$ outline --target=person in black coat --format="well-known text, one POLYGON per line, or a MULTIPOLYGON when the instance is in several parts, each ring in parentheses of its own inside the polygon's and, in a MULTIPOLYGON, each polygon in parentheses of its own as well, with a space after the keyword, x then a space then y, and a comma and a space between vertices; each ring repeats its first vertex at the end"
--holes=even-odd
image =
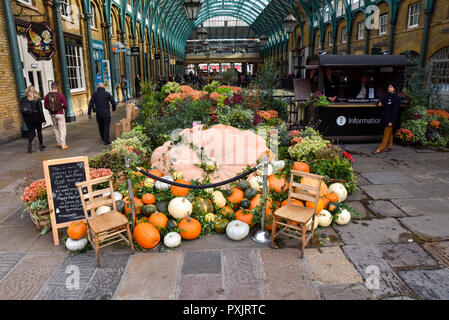
POLYGON ((141 94, 141 81, 140 74, 137 74, 135 79, 135 83, 136 97, 139 98, 141 94))
POLYGON ((329 101, 333 102, 337 99, 339 88, 339 84, 338 80, 334 77, 332 68, 327 67, 325 70, 325 75, 323 81, 325 93, 324 93, 326 97, 327 97, 329 101))
POLYGON ((92 119, 91 113, 92 111, 96 112, 96 118, 98 123, 99 131, 101 137, 105 145, 109 145, 111 143, 109 139, 109 131, 111 119, 110 106, 111 104, 113 113, 116 109, 116 103, 111 94, 106 91, 103 83, 98 83, 98 89, 92 96, 89 103, 88 112, 89 119, 92 119))
POLYGON ((40 151, 44 151, 45 146, 43 145, 42 126, 45 122, 45 118, 41 101, 38 95, 34 86, 29 86, 25 92, 25 96, 21 99, 20 104, 22 112, 23 117, 26 125, 28 129, 27 133, 28 135, 28 152, 32 154, 32 143, 37 131, 40 148, 39 146, 40 151), (31 110, 29 113, 23 113, 25 109, 31 110))
POLYGON ((401 99, 396 92, 398 88, 396 84, 390 84, 388 87, 388 94, 378 102, 378 106, 383 106, 383 112, 381 122, 381 124, 384 128, 384 134, 383 139, 380 146, 372 154, 377 154, 383 152, 388 152, 392 150, 393 138, 393 128, 398 125, 401 99))

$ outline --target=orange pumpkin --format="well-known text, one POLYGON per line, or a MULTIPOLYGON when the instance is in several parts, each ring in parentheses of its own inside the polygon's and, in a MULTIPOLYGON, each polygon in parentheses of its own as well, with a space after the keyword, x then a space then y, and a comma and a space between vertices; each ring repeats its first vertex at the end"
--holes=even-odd
POLYGON ((144 187, 144 181, 142 181, 133 185, 133 192, 136 193, 138 188, 144 187))
MULTIPOLYGON (((323 210, 324 208, 323 200, 319 199, 315 213, 317 214, 323 210)), ((306 202, 306 207, 309 208, 313 209, 315 208, 314 203, 315 202, 307 201, 306 202)))
POLYGON ((296 171, 300 171, 310 173, 310 168, 308 164, 304 162, 294 162, 293 168, 292 169, 296 171))
POLYGON ((243 200, 244 196, 244 192, 241 190, 237 188, 234 188, 231 195, 226 198, 230 201, 230 203, 234 204, 239 203, 243 200))
MULTIPOLYGON (((174 196, 177 197, 184 197, 188 195, 190 189, 188 188, 180 187, 172 185, 171 187, 171 191, 174 196)), ((177 179, 175 182, 183 184, 190 185, 190 182, 183 179, 177 179)))
POLYGON ((147 193, 142 196, 142 202, 145 204, 153 204, 155 201, 155 196, 153 194, 147 193))
POLYGON ((282 207, 290 203, 291 204, 298 205, 304 207, 304 206, 303 202, 297 199, 291 199, 290 202, 289 203, 288 199, 287 199, 282 202, 281 207, 282 207))
MULTIPOLYGON (((144 204, 139 198, 135 197, 134 196, 134 201, 135 215, 140 214, 141 210, 141 209, 144 204)), ((131 214, 131 202, 128 200, 125 205, 125 214, 131 214)))
POLYGON ((286 181, 284 177, 278 178, 274 175, 270 175, 268 178, 269 187, 277 193, 281 193, 287 191, 289 187, 289 183, 286 181))
POLYGON ((269 158, 269 162, 273 162, 275 158, 275 154, 269 149, 268 149, 264 152, 263 152, 260 154, 258 159, 262 162, 266 154, 269 158))
POLYGON ((230 206, 226 206, 222 208, 222 213, 225 217, 226 216, 234 214, 234 211, 230 206))
POLYGON ((326 193, 325 197, 330 201, 328 202, 333 202, 337 203, 339 200, 339 198, 337 194, 329 192, 330 193, 326 193))
POLYGON ((68 236, 74 240, 78 240, 82 238, 87 235, 87 226, 85 222, 80 220, 81 221, 74 221, 69 224, 67 231, 68 236))
MULTIPOLYGON (((308 185, 308 186, 317 187, 317 181, 316 179, 312 179, 307 177, 303 177, 301 181, 301 184, 308 185)), ((327 192, 328 194, 328 188, 324 181, 321 181, 320 192, 320 196, 324 196, 327 192)))
POLYGON ((149 217, 148 222, 154 226, 158 229, 165 228, 167 224, 168 220, 167 216, 163 213, 157 212, 155 212, 149 217))
POLYGON ((184 217, 181 221, 178 226, 178 228, 182 231, 178 233, 180 234, 182 239, 188 240, 192 240, 195 239, 200 235, 201 231, 201 226, 200 222, 193 218, 189 217, 184 217))
POLYGON ((266 212, 265 219, 265 229, 271 231, 272 231, 273 219, 273 217, 272 212, 267 210, 266 212))
POLYGON ((150 249, 155 247, 160 241, 160 233, 152 224, 145 222, 140 223, 134 228, 133 235, 138 245, 145 249, 150 249))
POLYGON ((325 197, 327 196, 322 196, 321 199, 323 203, 323 207, 325 210, 328 206, 330 201, 329 198, 325 197))
POLYGON ((153 175, 161 178, 163 177, 163 173, 160 170, 154 169, 150 170, 149 173, 153 175))
POLYGON ((241 210, 236 211, 235 216, 237 221, 238 220, 244 222, 251 226, 253 226, 252 220, 254 215, 249 211, 244 209, 239 209, 241 210))
POLYGON ((141 223, 145 223, 144 222, 148 223, 148 217, 136 217, 135 220, 135 225, 137 225, 141 223))

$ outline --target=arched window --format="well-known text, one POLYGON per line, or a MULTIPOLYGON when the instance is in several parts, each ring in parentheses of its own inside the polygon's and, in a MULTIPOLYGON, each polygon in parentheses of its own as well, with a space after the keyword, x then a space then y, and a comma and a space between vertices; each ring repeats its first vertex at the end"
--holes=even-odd
POLYGON ((96 7, 95 5, 91 0, 90 4, 91 8, 91 12, 92 16, 90 22, 91 20, 91 27, 93 28, 97 28, 96 13, 96 7))
POLYGON ((431 81, 439 92, 449 95, 449 47, 445 47, 436 52, 431 58, 430 61, 432 66, 431 73, 431 81))

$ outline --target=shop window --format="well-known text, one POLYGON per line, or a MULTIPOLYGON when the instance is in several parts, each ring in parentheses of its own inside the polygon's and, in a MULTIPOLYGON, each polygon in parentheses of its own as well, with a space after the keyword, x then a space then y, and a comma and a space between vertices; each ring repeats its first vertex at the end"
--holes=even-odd
POLYGON ((347 31, 345 26, 343 29, 342 27, 341 34, 341 43, 346 43, 346 39, 347 31))
POLYGON ((432 68, 431 75, 431 81, 435 86, 440 93, 449 94, 449 46, 438 51, 432 56, 430 60, 432 68))
POLYGON ((71 17, 71 15, 70 0, 62 0, 61 3, 61 14, 62 16, 70 19, 71 17))
POLYGON ((83 65, 82 46, 73 44, 66 44, 66 56, 68 72, 68 76, 71 90, 73 92, 85 90, 85 78, 83 65))
POLYGON ((33 0, 18 0, 19 3, 23 3, 29 5, 33 6, 31 5, 33 5, 33 0))
POLYGON ((412 4, 409 6, 408 15, 408 28, 411 28, 418 27, 419 23, 419 19, 421 3, 419 2, 412 4))
POLYGON ((363 21, 359 22, 358 21, 357 28, 357 40, 360 40, 364 38, 364 34, 365 22, 363 21))
POLYGON ((379 35, 382 35, 387 34, 388 26, 388 14, 384 14, 380 16, 379 21, 379 35))
POLYGON ((97 28, 96 17, 96 8, 93 2, 90 2, 91 10, 91 12, 92 16, 90 21, 92 29, 93 28, 97 28))
POLYGON ((333 46, 333 39, 332 34, 330 31, 328 34, 328 44, 330 47, 333 46))

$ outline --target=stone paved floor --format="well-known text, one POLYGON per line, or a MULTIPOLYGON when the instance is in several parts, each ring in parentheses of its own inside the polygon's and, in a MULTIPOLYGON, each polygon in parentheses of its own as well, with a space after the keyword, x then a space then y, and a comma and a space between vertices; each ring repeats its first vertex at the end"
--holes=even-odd
MULTIPOLYGON (((377 146, 373 144, 353 144, 344 146, 353 155, 360 188, 346 202, 360 213, 360 219, 353 218, 350 224, 318 230, 313 247, 306 249, 305 258, 301 261, 297 242, 285 239, 280 240, 280 249, 273 250, 248 238, 239 242, 233 242, 224 235, 205 236, 193 241, 184 241, 180 247, 171 252, 160 252, 159 248, 130 255, 129 248, 117 245, 101 249, 103 266, 98 269, 93 251, 80 255, 69 255, 63 245, 53 246, 51 233, 41 237, 28 217, 21 218, 20 194, 13 191, 27 172, 42 178, 42 160, 53 158, 95 154, 104 149, 97 132, 96 122, 81 118, 68 126, 68 143, 72 148, 63 152, 55 147, 52 129, 45 129, 45 142, 48 147, 46 152, 26 153, 25 139, 0 146, 0 150, 5 156, 0 169, 0 299, 183 299, 234 300, 243 299, 258 300, 281 299, 386 299, 391 300, 414 299, 449 299, 449 152, 440 152, 428 149, 415 149, 396 146, 392 152, 374 156, 370 152, 377 146), (79 281, 73 280, 78 273, 79 281)), ((113 116, 112 124, 124 116, 124 109, 122 105, 113 116)))

